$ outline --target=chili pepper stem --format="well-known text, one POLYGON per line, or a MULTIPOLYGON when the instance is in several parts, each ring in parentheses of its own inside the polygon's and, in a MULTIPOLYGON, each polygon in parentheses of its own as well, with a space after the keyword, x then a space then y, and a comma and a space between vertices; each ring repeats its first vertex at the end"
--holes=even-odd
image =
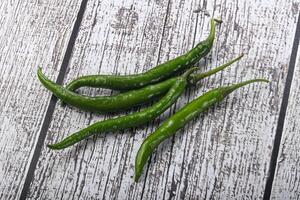
POLYGON ((269 83, 269 81, 265 79, 254 79, 246 81, 243 82, 228 86, 221 88, 222 92, 224 97, 228 95, 235 90, 241 87, 251 83, 258 82, 264 82, 269 83))
POLYGON ((223 22, 221 19, 214 19, 214 21, 220 24, 223 22))
POLYGON ((215 36, 215 20, 212 18, 210 21, 210 32, 209 36, 205 39, 205 42, 212 44, 214 40, 215 36))
POLYGON ((185 72, 180 76, 183 78, 187 78, 190 74, 191 76, 191 72, 192 73, 197 70, 198 70, 198 67, 193 67, 191 68, 185 72))
POLYGON ((209 36, 205 39, 205 42, 212 44, 214 40, 215 36, 215 31, 216 33, 215 28, 215 22, 220 23, 222 23, 222 20, 218 19, 216 19, 212 18, 210 21, 210 32, 209 36))
POLYGON ((222 70, 223 70, 239 60, 245 55, 243 54, 240 55, 240 56, 216 68, 206 72, 198 74, 194 74, 190 76, 190 80, 188 81, 192 84, 196 84, 199 81, 205 78, 206 77, 210 76, 222 70))

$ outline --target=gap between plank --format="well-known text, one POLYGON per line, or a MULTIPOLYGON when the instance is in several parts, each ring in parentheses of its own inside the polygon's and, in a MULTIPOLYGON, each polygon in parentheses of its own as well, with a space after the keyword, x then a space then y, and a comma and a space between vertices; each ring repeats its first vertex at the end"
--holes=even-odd
MULTIPOLYGON (((53 95, 52 94, 46 113, 42 126, 34 152, 29 167, 21 193, 20 198, 22 200, 26 199, 26 196, 30 188, 31 181, 33 180, 34 173, 42 148, 43 147, 46 136, 54 111, 55 106, 57 102, 57 98, 53 95)), ((83 17, 86 7, 88 0, 82 0, 71 34, 67 47, 61 66, 56 82, 56 83, 61 84, 62 84, 65 75, 71 56, 73 49, 79 30, 83 17)))
POLYGON ((277 162, 281 141, 284 124, 288 103, 293 76, 294 72, 299 43, 300 35, 300 12, 298 18, 298 19, 296 27, 296 31, 293 44, 291 56, 289 66, 288 72, 284 89, 284 92, 281 105, 277 127, 274 141, 273 146, 269 168, 268 172, 268 176, 267 180, 263 197, 264 200, 269 200, 271 195, 272 187, 276 168, 277 162))
MULTIPOLYGON (((166 13, 163 24, 162 35, 162 36, 159 46, 158 54, 156 62, 156 65, 158 65, 161 53, 162 45, 164 37, 166 25, 167 23, 168 17, 170 10, 171 3, 170 0, 168 0, 167 6, 166 13)), ((142 187, 141 196, 140 195, 141 199, 141 200, 143 199, 144 191, 145 189, 148 176, 149 167, 151 162, 152 156, 150 156, 148 161, 147 163, 147 167, 145 171, 145 175, 144 182, 142 187)))

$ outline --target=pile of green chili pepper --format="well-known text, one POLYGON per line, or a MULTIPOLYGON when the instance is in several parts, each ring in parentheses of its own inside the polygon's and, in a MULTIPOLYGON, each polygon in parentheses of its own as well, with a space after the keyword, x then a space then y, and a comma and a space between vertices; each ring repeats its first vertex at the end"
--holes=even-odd
MULTIPOLYGON (((81 109, 96 112, 115 112, 132 108, 139 105, 147 103, 151 101, 156 101, 153 105, 149 106, 142 110, 128 115, 97 122, 77 132, 72 134, 61 141, 54 144, 47 145, 50 149, 57 150, 63 149, 75 144, 90 136, 110 131, 117 131, 139 126, 148 122, 154 119, 160 115, 176 102, 183 93, 186 87, 194 85, 204 78, 212 75, 226 68, 243 57, 242 55, 214 69, 204 73, 193 73, 199 68, 194 66, 199 60, 207 55, 212 48, 215 35, 215 22, 221 23, 221 20, 211 19, 210 23, 211 27, 209 36, 185 54, 157 66, 146 72, 139 74, 123 76, 107 75, 92 75, 79 77, 64 87, 48 79, 39 68, 37 74, 38 78, 43 85, 57 97, 65 103, 81 109), (126 91, 112 96, 102 96, 92 97, 76 93, 75 90, 81 87, 91 87, 106 88, 115 90, 126 91)), ((162 142, 176 133, 176 131, 183 127, 190 121, 208 108, 221 101, 228 95, 235 90, 250 83, 257 82, 269 82, 264 79, 254 79, 224 87, 220 87, 209 91, 186 105, 168 119, 164 121, 158 129, 147 137, 143 142, 137 154, 135 164, 135 181, 138 181, 142 173, 143 168, 151 154, 158 146, 162 142)))

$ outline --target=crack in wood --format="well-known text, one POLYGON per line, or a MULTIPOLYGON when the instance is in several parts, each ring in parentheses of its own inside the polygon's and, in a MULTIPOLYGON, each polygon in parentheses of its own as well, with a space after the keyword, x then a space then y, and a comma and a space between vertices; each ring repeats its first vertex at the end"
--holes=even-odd
MULTIPOLYGON (((57 100, 57 99, 53 94, 49 103, 39 136, 34 151, 25 180, 22 191, 21 192, 20 199, 26 199, 26 196, 30 187, 31 182, 33 179, 34 173, 42 148, 44 145, 45 140, 49 127, 57 100)), ((72 53, 72 52, 80 26, 84 13, 87 4, 87 0, 82 0, 71 34, 63 60, 57 79, 55 83, 62 84, 72 53)))

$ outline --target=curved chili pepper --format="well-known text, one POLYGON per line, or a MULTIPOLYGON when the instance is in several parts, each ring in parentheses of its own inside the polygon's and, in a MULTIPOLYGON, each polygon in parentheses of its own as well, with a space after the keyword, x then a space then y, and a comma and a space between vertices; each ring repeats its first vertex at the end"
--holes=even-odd
POLYGON ((141 88, 147 85, 159 82, 168 78, 174 74, 185 70, 191 67, 195 64, 202 58, 208 54, 212 47, 215 36, 215 25, 214 21, 221 23, 221 20, 211 19, 211 27, 209 36, 205 40, 201 42, 195 47, 185 54, 157 66, 146 72, 138 74, 132 75, 124 75, 120 76, 114 75, 93 75, 83 76, 76 79, 69 83, 66 87, 69 90, 74 91, 79 88, 84 86, 105 88, 109 89, 122 90, 127 90, 141 88))
POLYGON ((269 82, 264 79, 255 79, 225 87, 216 88, 204 94, 183 107, 168 119, 164 121, 158 129, 146 138, 140 147, 137 154, 135 164, 135 181, 137 182, 141 175, 145 164, 155 148, 157 148, 159 144, 176 133, 176 131, 182 128, 190 121, 213 105, 221 101, 228 95, 235 90, 241 87, 250 83, 257 82, 269 82))
MULTIPOLYGON (((57 97, 67 104, 77 107, 81 109, 87 110, 95 112, 110 112, 123 110, 131 108, 134 106, 151 101, 154 98, 163 95, 171 88, 173 84, 177 81, 178 77, 171 78, 162 82, 152 85, 147 86, 143 88, 122 93, 110 96, 91 97, 79 94, 68 90, 60 85, 53 82, 43 75, 41 70, 39 67, 37 74, 39 79, 44 86, 52 92, 57 97)), ((224 69, 232 64, 242 58, 243 55, 238 57, 225 64, 207 72, 198 74, 192 74, 189 76, 189 80, 192 84, 196 84, 200 80, 206 77, 216 73, 224 69)))
POLYGON ((173 104, 180 96, 184 91, 185 88, 188 83, 187 79, 190 74, 198 68, 192 68, 187 71, 181 76, 177 78, 176 82, 174 84, 163 98, 152 106, 145 109, 139 112, 136 112, 129 115, 103 121, 97 122, 67 137, 60 142, 55 144, 47 145, 50 149, 58 150, 63 149, 72 145, 92 135, 110 131, 122 130, 138 126, 144 124, 157 117, 161 114, 173 104))

